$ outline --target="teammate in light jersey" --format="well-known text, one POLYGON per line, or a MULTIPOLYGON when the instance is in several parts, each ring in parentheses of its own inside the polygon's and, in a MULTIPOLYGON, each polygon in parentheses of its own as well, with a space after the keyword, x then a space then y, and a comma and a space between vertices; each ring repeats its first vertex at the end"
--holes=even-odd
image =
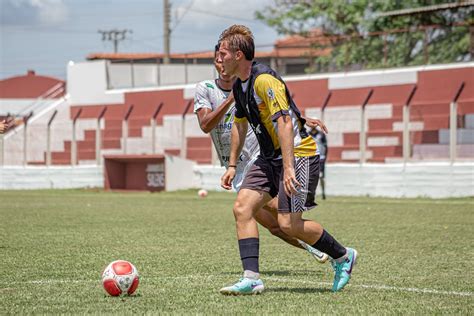
MULTIPOLYGON (((194 104, 194 111, 197 115, 201 129, 206 133, 210 133, 211 137, 219 158, 222 165, 228 168, 231 143, 231 132, 235 110, 234 99, 231 90, 235 79, 223 73, 222 68, 215 57, 214 64, 219 75, 219 78, 214 80, 207 80, 197 83, 194 104)), ((295 238, 290 237, 281 230, 277 220, 277 199, 275 198, 262 208, 255 216, 256 221, 266 228, 274 235, 282 239, 286 242, 296 247, 305 249, 312 254, 314 258, 323 264, 328 258, 328 256, 305 243, 295 238)), ((249 129, 239 160, 236 166, 236 175, 233 182, 234 189, 238 192, 246 173, 257 157, 259 153, 259 145, 253 131, 249 129)), ((328 131, 321 121, 314 119, 308 119, 307 123, 309 127, 313 127, 320 126, 323 130, 328 131)), ((215 54, 218 50, 218 46, 215 46, 215 54)))

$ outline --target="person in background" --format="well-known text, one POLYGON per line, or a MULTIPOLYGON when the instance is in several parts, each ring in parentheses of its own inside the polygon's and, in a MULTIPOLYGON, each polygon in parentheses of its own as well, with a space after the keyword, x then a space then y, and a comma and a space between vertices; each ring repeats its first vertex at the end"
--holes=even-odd
POLYGON ((322 193, 322 199, 324 200, 326 199, 325 190, 325 162, 328 154, 328 150, 327 139, 325 133, 320 130, 320 129, 316 127, 311 129, 310 134, 315 138, 320 154, 320 181, 322 193))

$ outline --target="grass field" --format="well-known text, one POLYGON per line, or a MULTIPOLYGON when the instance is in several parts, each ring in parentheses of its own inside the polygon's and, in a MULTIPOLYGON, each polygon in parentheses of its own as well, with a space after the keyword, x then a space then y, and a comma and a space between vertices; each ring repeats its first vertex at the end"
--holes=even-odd
POLYGON ((345 245, 355 247, 361 255, 349 285, 340 293, 330 292, 333 274, 329 264, 320 265, 304 251, 290 247, 261 228, 260 267, 266 290, 262 295, 249 297, 226 297, 219 294, 218 289, 237 280, 241 271, 232 212, 233 194, 211 192, 207 199, 199 199, 195 191, 153 194, 143 193, 110 193, 80 190, 55 191, 0 191, 0 314, 51 313, 178 313, 223 314, 234 313, 267 314, 271 313, 292 314, 326 313, 335 314, 406 314, 450 313, 469 314, 474 311, 474 278, 471 261, 474 255, 474 199, 449 199, 445 200, 361 198, 332 197, 320 203, 319 208, 308 213, 307 217, 317 219, 345 245), (135 296, 119 298, 106 296, 100 281, 101 270, 112 260, 125 259, 134 263, 140 272, 141 282, 135 296))

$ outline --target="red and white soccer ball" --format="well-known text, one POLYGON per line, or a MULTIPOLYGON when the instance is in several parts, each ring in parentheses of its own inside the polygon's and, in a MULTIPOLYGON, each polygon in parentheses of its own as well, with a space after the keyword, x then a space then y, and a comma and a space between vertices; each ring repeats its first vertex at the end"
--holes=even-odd
POLYGON ((198 196, 202 198, 203 198, 207 197, 208 193, 207 190, 203 189, 202 189, 198 191, 198 196))
POLYGON ((118 260, 110 263, 105 269, 102 275, 102 280, 103 286, 106 292, 112 296, 129 295, 133 294, 137 288, 139 283, 139 277, 138 272, 135 266, 131 263, 127 261, 123 260, 118 260))

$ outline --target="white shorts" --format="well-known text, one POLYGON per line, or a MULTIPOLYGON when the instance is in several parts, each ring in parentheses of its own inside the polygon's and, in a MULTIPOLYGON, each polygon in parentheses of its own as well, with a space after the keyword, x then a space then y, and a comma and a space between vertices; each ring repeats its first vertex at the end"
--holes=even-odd
POLYGON ((239 166, 237 169, 235 177, 233 180, 232 185, 235 191, 239 193, 240 188, 247 173, 250 168, 254 163, 256 161, 257 157, 253 157, 251 160, 247 161, 247 162, 243 167, 239 166))

